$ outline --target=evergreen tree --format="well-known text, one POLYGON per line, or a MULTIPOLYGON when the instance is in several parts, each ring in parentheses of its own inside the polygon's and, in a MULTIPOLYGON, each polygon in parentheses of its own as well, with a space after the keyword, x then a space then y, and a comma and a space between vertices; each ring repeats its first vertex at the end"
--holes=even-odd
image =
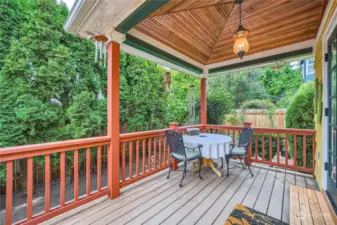
POLYGON ((66 76, 64 63, 69 55, 68 49, 59 42, 62 35, 62 24, 65 18, 60 12, 55 1, 49 0, 41 0, 32 5, 32 13, 30 13, 28 19, 22 26, 20 31, 21 37, 17 40, 13 40, 4 61, 4 65, 1 72, 0 81, 0 126, 1 130, 0 141, 0 146, 8 146, 51 141, 57 140, 59 136, 59 131, 64 122, 61 118, 62 108, 55 99, 58 98, 69 81, 66 76))
POLYGON ((2 0, 0 3, 0 72, 3 66, 5 56, 8 54, 8 50, 10 46, 10 42, 13 40, 17 40, 20 36, 20 31, 22 24, 26 21, 27 15, 27 9, 29 6, 27 0, 2 0))

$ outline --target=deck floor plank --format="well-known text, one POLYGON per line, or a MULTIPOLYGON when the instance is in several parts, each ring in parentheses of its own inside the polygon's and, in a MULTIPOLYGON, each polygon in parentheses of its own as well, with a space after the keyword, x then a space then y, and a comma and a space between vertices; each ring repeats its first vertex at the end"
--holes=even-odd
POLYGON ((238 203, 242 203, 243 200, 249 189, 250 189, 258 174, 260 169, 256 168, 252 168, 252 172, 256 175, 253 177, 249 174, 248 175, 240 187, 237 191, 232 197, 220 214, 218 216, 213 224, 218 225, 223 225, 232 211, 238 203))
POLYGON ((322 212, 323 212, 323 216, 326 224, 328 225, 332 225, 335 224, 333 219, 330 213, 329 206, 328 207, 326 200, 325 202, 324 196, 320 193, 316 192, 316 196, 322 212))
POLYGON ((282 221, 289 223, 290 221, 290 185, 295 185, 295 177, 294 173, 288 173, 286 170, 285 177, 284 193, 283 200, 282 218, 282 221))
POLYGON ((247 171, 249 170, 244 170, 235 180, 228 188, 225 192, 223 192, 210 208, 207 211, 199 220, 196 224, 203 225, 212 224, 214 221, 218 216, 229 201, 239 188, 247 177, 249 172, 247 171))
POLYGON ((309 208, 309 203, 307 195, 306 189, 302 187, 298 187, 297 190, 298 188, 299 201, 301 214, 302 216, 300 217, 301 221, 302 224, 309 225, 313 225, 313 221, 311 215, 310 206, 309 208))
MULTIPOLYGON (((151 177, 146 180, 121 190, 121 196, 112 200, 104 197, 96 201, 88 207, 80 207, 45 222, 44 225, 69 224, 126 224, 130 225, 147 224, 224 224, 237 203, 270 215, 285 222, 290 223, 290 208, 295 206, 289 198, 294 198, 290 185, 295 184, 299 186, 315 189, 315 180, 310 176, 287 170, 265 166, 265 167, 254 166, 252 169, 255 176, 251 177, 248 170, 243 170, 241 166, 231 169, 229 177, 218 178, 210 169, 203 170, 203 180, 199 179, 198 175, 188 175, 184 181, 184 186, 179 188, 182 172, 171 173, 171 179, 166 179, 166 173, 151 177)), ((309 211, 316 215, 314 211, 318 209, 323 212, 327 206, 320 202, 321 195, 314 198, 310 191, 306 195, 309 207, 301 210, 309 211)), ((305 202, 305 198, 299 199, 299 190, 296 194, 299 219, 301 214, 300 202, 305 202)), ((329 214, 323 215, 324 220, 330 222, 329 214)), ((315 224, 323 219, 315 216, 314 220, 315 224)))
POLYGON ((315 180, 311 178, 307 178, 307 176, 305 179, 307 187, 307 188, 312 190, 319 191, 319 189, 315 180))
POLYGON ((316 225, 324 225, 325 223, 324 218, 317 199, 316 195, 316 191, 309 189, 307 189, 307 195, 309 203, 309 206, 311 211, 313 222, 316 225))
MULTIPOLYGON (((147 194, 140 197, 135 200, 127 202, 123 201, 120 208, 120 204, 117 208, 115 205, 112 207, 107 207, 86 218, 85 220, 81 222, 82 225, 89 224, 104 224, 122 215, 132 209, 155 197, 161 193, 169 192, 175 189, 178 185, 181 179, 177 178, 175 179, 171 179, 167 180, 170 181, 159 187, 147 194)), ((192 181, 192 177, 186 177, 186 182, 192 181)))
POLYGON ((299 175, 296 173, 295 172, 295 176, 296 186, 297 186, 305 188, 307 187, 306 185, 306 181, 304 176, 299 175))
POLYGON ((165 208, 150 219, 143 224, 149 225, 158 224, 162 224, 168 217, 174 213, 181 207, 189 201, 201 191, 210 183, 216 178, 216 174, 212 174, 212 175, 197 184, 193 190, 189 191, 183 195, 176 196, 178 195, 176 194, 175 194, 171 196, 167 199, 165 201, 169 202, 165 204, 166 206, 165 208))
MULTIPOLYGON (((192 199, 182 206, 168 217, 162 224, 169 224, 167 225, 173 224, 177 224, 194 209, 211 193, 214 189, 220 185, 223 180, 221 179, 214 179, 207 187, 203 188, 203 190, 196 195, 192 199)), ((225 181, 228 177, 224 177, 225 181)))
POLYGON ((282 216, 282 208, 283 204, 279 204, 283 201, 284 190, 285 180, 285 175, 284 171, 277 170, 276 176, 273 188, 269 205, 267 212, 268 215, 277 219, 281 220, 282 216))
POLYGON ((276 171, 272 170, 269 170, 263 185, 261 189, 257 200, 254 206, 254 209, 263 213, 266 213, 268 208, 270 199, 272 192, 273 187, 276 175, 276 171))
POLYGON ((113 224, 123 224, 128 223, 134 219, 135 219, 137 225, 141 223, 145 222, 146 220, 139 221, 141 219, 136 217, 143 215, 150 214, 149 219, 165 208, 180 198, 181 198, 200 187, 204 187, 213 180, 217 177, 209 170, 202 173, 203 179, 201 181, 197 175, 194 176, 194 181, 187 183, 184 182, 184 186, 180 188, 179 186, 174 188, 174 192, 169 191, 168 193, 162 193, 154 198, 135 208, 129 211, 115 220, 110 222, 113 224))
POLYGON ((160 179, 159 182, 153 182, 151 179, 148 183, 148 185, 142 186, 138 192, 135 190, 139 190, 137 188, 132 191, 131 194, 127 194, 125 195, 122 193, 120 197, 115 199, 103 202, 103 203, 96 207, 84 211, 80 213, 75 217, 74 217, 69 220, 66 221, 58 224, 62 225, 75 224, 80 222, 85 218, 93 217, 102 211, 107 210, 111 211, 112 210, 117 210, 117 209, 125 206, 143 196, 145 196, 149 194, 154 190, 158 188, 162 187, 171 182, 174 180, 178 183, 179 178, 178 174, 172 174, 171 178, 170 180, 164 179, 160 179))
POLYGON ((253 208, 257 199, 261 188, 263 184, 269 169, 261 168, 251 188, 248 192, 243 201, 242 204, 248 207, 253 208))
POLYGON ((222 182, 216 189, 212 191, 210 195, 206 198, 194 209, 178 224, 194 224, 198 221, 201 216, 203 216, 206 211, 210 208, 223 192, 226 192, 228 188, 237 178, 239 174, 243 172, 241 169, 236 169, 231 173, 229 177, 222 182))
POLYGON ((300 210, 299 195, 297 187, 293 185, 290 185, 290 200, 291 198, 290 205, 290 213, 291 211, 290 220, 290 224, 295 225, 301 225, 301 217, 300 210))

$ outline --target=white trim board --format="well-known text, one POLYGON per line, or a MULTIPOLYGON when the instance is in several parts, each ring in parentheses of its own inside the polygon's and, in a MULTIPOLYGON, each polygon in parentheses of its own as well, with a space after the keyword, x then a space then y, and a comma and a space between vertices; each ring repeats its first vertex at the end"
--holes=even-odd
POLYGON ((324 12, 324 14, 320 24, 318 32, 316 36, 316 40, 318 41, 320 36, 321 36, 322 31, 327 19, 327 17, 332 7, 334 0, 329 0, 329 1, 324 12))
POLYGON ((316 41, 315 39, 305 41, 277 48, 265 51, 264 51, 249 55, 243 57, 243 59, 237 58, 220 62, 207 65, 206 64, 206 68, 211 69, 230 65, 244 62, 267 57, 280 54, 298 50, 309 48, 314 46, 316 41))
MULTIPOLYGON (((328 117, 323 115, 322 122, 322 153, 321 157, 323 157, 322 160, 322 187, 325 191, 327 188, 327 180, 328 176, 327 171, 324 170, 324 166, 323 166, 325 162, 328 162, 328 134, 327 130, 328 124, 328 117)), ((328 25, 324 35, 323 34, 322 47, 322 56, 324 56, 328 51, 328 40, 334 30, 337 26, 337 9, 335 9, 332 16, 329 24, 328 25)), ((328 72, 327 74, 328 68, 328 63, 323 60, 322 62, 323 64, 322 68, 323 78, 323 109, 328 107, 328 100, 327 102, 328 94, 328 72)))
POLYGON ((167 61, 159 58, 150 54, 144 52, 125 44, 121 44, 121 50, 129 54, 140 57, 141 58, 154 62, 166 67, 176 70, 195 77, 200 78, 202 74, 198 74, 186 69, 174 64, 167 61))
POLYGON ((158 48, 162 50, 183 60, 202 69, 206 66, 205 65, 183 54, 166 45, 143 33, 135 29, 132 29, 127 33, 141 40, 158 48))
POLYGON ((264 63, 256 64, 250 66, 242 67, 239 68, 226 71, 223 72, 213 73, 207 76, 210 77, 222 75, 230 75, 231 73, 248 70, 258 68, 264 67, 281 63, 282 62, 292 62, 300 60, 304 60, 308 59, 312 57, 311 55, 303 55, 305 56, 293 57, 282 60, 278 60, 264 63))

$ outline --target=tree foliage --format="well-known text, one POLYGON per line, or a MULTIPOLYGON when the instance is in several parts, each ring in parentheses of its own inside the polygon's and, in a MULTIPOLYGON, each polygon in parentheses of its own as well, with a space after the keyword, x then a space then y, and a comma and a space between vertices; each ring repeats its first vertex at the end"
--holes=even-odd
MULTIPOLYGON (((310 82, 302 85, 296 94, 293 98, 286 112, 286 128, 309 129, 314 129, 315 125, 314 118, 314 106, 313 102, 314 98, 314 82, 310 82)), ((304 148, 303 143, 303 136, 297 136, 296 141, 296 146, 297 150, 296 153, 296 157, 297 165, 302 166, 303 164, 303 152, 304 148)), ((306 138, 307 160, 307 167, 312 167, 312 160, 313 154, 312 156, 313 141, 311 137, 306 138)), ((292 135, 289 138, 290 148, 290 152, 293 157, 294 145, 295 141, 292 135)))
POLYGON ((302 78, 300 69, 294 69, 288 64, 285 63, 281 65, 281 68, 277 68, 267 67, 265 68, 263 76, 261 77, 261 81, 265 89, 270 96, 271 100, 275 103, 279 102, 283 104, 279 106, 284 107, 289 102, 286 100, 291 97, 291 92, 295 93, 302 83, 302 78), (287 99, 283 99, 286 97, 287 99))

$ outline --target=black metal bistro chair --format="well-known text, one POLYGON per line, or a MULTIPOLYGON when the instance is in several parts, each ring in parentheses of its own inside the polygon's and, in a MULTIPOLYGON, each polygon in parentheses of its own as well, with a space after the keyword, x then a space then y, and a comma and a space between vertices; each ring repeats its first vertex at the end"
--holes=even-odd
MULTIPOLYGON (((244 165, 243 165, 241 157, 243 157, 248 163, 248 158, 247 153, 250 142, 252 140, 254 133, 253 134, 253 129, 249 127, 244 127, 241 132, 239 139, 238 145, 236 146, 232 144, 231 145, 231 149, 230 154, 225 156, 227 165, 227 173, 226 175, 228 178, 229 174, 229 161, 232 156, 236 156, 239 157, 241 165, 242 165, 243 169, 245 169, 244 165)), ((247 165, 249 170, 252 177, 254 176, 250 168, 249 163, 247 165)))
POLYGON ((200 163, 199 170, 199 175, 200 179, 202 179, 201 174, 202 159, 201 152, 200 150, 201 146, 191 147, 185 146, 183 140, 182 134, 181 133, 169 130, 165 132, 166 137, 170 148, 171 154, 170 166, 167 178, 168 180, 172 169, 172 158, 180 162, 184 162, 184 165, 183 176, 181 180, 180 187, 181 187, 187 171, 186 172, 187 163, 196 159, 199 159, 200 163))

